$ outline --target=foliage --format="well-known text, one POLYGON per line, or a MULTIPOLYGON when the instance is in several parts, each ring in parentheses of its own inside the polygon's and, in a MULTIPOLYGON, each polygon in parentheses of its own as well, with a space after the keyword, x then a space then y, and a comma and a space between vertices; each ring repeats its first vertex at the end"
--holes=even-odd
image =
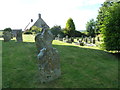
POLYGON ((75 25, 72 18, 69 18, 66 23, 66 26, 64 30, 64 33, 71 37, 73 37, 75 34, 74 30, 75 32, 75 25))
POLYGON ((80 37, 84 34, 79 31, 74 31, 74 37, 80 37))
POLYGON ((61 26, 56 25, 54 26, 50 29, 52 33, 56 38, 58 34, 62 37, 64 36, 64 33, 62 31, 61 26))
POLYGON ((7 31, 11 32, 13 30, 10 28, 5 28, 4 31, 7 31))
POLYGON ((36 26, 32 26, 30 30, 31 32, 38 33, 42 31, 42 28, 40 28, 36 26))
POLYGON ((100 8, 98 14, 96 24, 96 28, 97 32, 101 32, 101 29, 103 26, 102 27, 104 19, 106 16, 105 12, 106 13, 108 8, 114 3, 111 2, 104 2, 100 8))
POLYGON ((87 21, 86 27, 87 33, 88 31, 88 36, 95 37, 95 32, 96 34, 95 30, 96 30, 95 26, 96 22, 95 23, 94 19, 91 19, 88 23, 87 21))
POLYGON ((100 28, 101 30, 102 35, 103 33, 103 38, 104 44, 103 45, 106 50, 109 50, 114 51, 115 50, 120 51, 120 24, 119 26, 120 22, 120 3, 113 3, 112 5, 106 8, 106 12, 103 14, 105 15, 104 20, 102 23, 102 27, 100 28))

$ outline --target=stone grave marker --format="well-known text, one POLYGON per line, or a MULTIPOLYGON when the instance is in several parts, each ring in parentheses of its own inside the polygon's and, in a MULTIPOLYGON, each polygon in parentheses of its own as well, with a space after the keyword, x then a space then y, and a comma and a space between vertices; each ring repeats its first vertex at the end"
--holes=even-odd
POLYGON ((52 47, 52 42, 54 38, 51 32, 49 31, 51 30, 44 29, 43 31, 35 36, 35 40, 38 53, 37 57, 38 57, 39 74, 40 79, 39 77, 39 79, 41 83, 44 83, 49 82, 53 80, 58 78, 58 76, 59 78, 61 74, 60 65, 60 58, 58 52, 55 48, 52 47))
POLYGON ((93 37, 93 44, 95 44, 95 37, 93 37))
POLYGON ((23 42, 22 35, 22 31, 19 30, 18 32, 17 30, 16 37, 17 42, 23 42))
POLYGON ((60 40, 60 34, 57 35, 58 40, 60 40))
POLYGON ((9 31, 4 31, 3 34, 4 42, 7 42, 11 40, 12 36, 11 32, 9 31))

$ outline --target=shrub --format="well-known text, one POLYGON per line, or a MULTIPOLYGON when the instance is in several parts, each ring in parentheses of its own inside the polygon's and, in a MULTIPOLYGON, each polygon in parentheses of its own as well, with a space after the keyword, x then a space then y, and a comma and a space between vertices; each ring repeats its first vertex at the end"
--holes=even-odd
POLYGON ((120 51, 120 24, 119 26, 120 22, 120 3, 113 3, 113 5, 109 7, 106 11, 105 15, 107 16, 103 18, 105 19, 104 20, 102 25, 101 32, 103 36, 104 45, 103 45, 106 50, 111 51, 109 50, 114 51, 120 51))
POLYGON ((12 29, 10 28, 5 28, 4 31, 7 31, 12 32, 12 29))

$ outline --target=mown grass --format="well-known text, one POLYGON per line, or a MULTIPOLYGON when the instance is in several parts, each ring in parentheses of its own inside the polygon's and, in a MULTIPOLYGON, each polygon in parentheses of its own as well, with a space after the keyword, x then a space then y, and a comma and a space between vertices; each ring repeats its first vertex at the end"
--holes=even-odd
POLYGON ((0 90, 2 87, 2 41, 0 41, 0 90))
POLYGON ((37 63, 37 59, 36 57, 37 53, 36 47, 34 41, 34 37, 28 36, 24 36, 24 42, 22 43, 18 43, 13 40, 14 41, 7 42, 3 42, 2 45, 3 52, 2 53, 2 70, 3 80, 2 87, 5 88, 117 88, 118 86, 118 59, 110 54, 101 50, 97 49, 92 49, 95 47, 89 48, 81 47, 70 44, 64 43, 60 41, 54 40, 53 43, 53 47, 57 48, 59 52, 61 59, 61 68, 62 74, 60 78, 53 81, 49 83, 41 84, 39 81, 38 68, 37 63))

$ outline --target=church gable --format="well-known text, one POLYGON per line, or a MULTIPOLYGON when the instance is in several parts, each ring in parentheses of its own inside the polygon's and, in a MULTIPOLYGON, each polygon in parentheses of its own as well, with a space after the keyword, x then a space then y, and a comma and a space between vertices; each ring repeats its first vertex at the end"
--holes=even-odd
POLYGON ((46 24, 46 22, 41 18, 41 14, 37 15, 39 16, 38 20, 32 25, 35 26, 36 26, 40 28, 45 28, 43 27, 48 28, 50 27, 46 24))

